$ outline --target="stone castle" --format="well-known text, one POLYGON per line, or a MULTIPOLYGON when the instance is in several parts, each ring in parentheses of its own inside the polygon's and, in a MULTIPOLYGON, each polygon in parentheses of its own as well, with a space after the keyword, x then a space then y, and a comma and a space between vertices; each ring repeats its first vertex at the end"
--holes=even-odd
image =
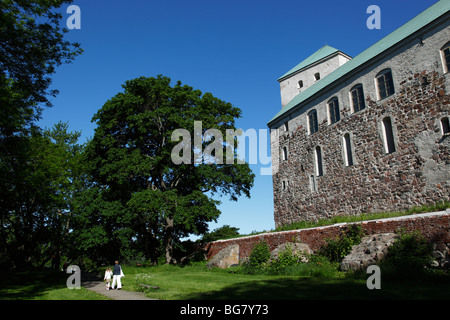
POLYGON ((417 205, 450 200, 450 98, 448 90, 450 83, 450 1, 441 0, 369 48, 353 58, 340 51, 329 46, 323 47, 278 79, 281 91, 282 108, 270 121, 274 200, 274 215, 276 227, 302 220, 315 220, 340 215, 352 215, 370 212, 401 210, 417 205))

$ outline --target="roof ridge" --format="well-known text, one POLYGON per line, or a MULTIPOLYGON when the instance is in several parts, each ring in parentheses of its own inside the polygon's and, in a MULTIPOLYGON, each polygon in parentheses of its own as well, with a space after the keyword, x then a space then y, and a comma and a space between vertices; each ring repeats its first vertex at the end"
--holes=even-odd
POLYGON ((277 79, 279 80, 286 77, 291 74, 296 72, 309 66, 314 63, 331 55, 337 52, 341 51, 326 44, 303 60, 293 68, 291 69, 282 76, 277 79))

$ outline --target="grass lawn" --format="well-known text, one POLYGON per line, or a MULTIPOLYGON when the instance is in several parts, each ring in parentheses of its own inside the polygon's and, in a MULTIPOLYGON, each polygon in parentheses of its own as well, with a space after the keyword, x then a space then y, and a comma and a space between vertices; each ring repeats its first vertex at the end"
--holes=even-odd
POLYGON ((349 277, 342 273, 337 277, 288 276, 250 275, 232 273, 228 270, 208 270, 204 264, 184 267, 168 266, 148 267, 144 268, 124 267, 124 271, 127 276, 123 279, 124 289, 144 291, 150 297, 163 300, 218 300, 222 299, 233 300, 241 300, 264 299, 273 300, 326 299, 449 299, 450 289, 450 282, 448 278, 436 280, 412 279, 404 282, 382 280, 381 290, 369 290, 366 285, 366 278, 349 277), (138 284, 147 284, 160 287, 160 289, 142 289, 138 284))
MULTIPOLYGON (((154 267, 136 267, 122 266, 126 277, 122 280, 123 290, 134 291, 144 291, 149 297, 164 300, 310 300, 349 299, 356 300, 387 299, 402 299, 406 300, 415 299, 425 300, 450 299, 450 277, 442 277, 436 280, 412 279, 405 281, 391 281, 382 277, 381 290, 369 290, 366 285, 366 278, 359 278, 339 272, 333 276, 293 276, 250 275, 234 273, 233 269, 221 270, 207 270, 205 263, 199 263, 191 266, 182 267, 165 265, 154 267), (143 288, 138 284, 146 284, 160 287, 160 289, 153 289, 143 288)), ((63 273, 47 272, 24 272, 7 274, 3 279, 0 289, 0 300, 103 300, 108 299, 85 288, 69 290, 66 286, 67 275, 63 273)))
POLYGON ((69 275, 61 272, 45 271, 37 271, 35 272, 28 271, 24 272, 7 273, 3 276, 2 283, 0 287, 0 300, 106 300, 107 298, 85 288, 77 289, 68 289, 66 285, 66 281, 69 275))

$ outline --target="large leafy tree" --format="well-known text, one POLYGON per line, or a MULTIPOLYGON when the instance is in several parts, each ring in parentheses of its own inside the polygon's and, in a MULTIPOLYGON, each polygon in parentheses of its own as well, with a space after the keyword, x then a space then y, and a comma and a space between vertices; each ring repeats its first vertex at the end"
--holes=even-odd
POLYGON ((2 262, 10 262, 16 269, 32 265, 37 266, 43 265, 52 258, 56 258, 62 254, 65 249, 66 242, 70 229, 70 222, 73 210, 72 199, 82 188, 83 169, 80 161, 82 146, 77 143, 80 133, 74 133, 68 132, 68 124, 58 123, 50 130, 42 130, 34 129, 29 136, 16 141, 9 149, 14 151, 14 161, 0 161, 0 171, 4 173, 0 201, 3 212, 8 214, 1 214, 1 227, 0 231, 3 250, 2 262))
MULTIPOLYGON (((57 91, 50 89, 52 75, 59 64, 71 62, 82 51, 77 43, 70 43, 63 38, 66 31, 60 25, 62 14, 55 12, 63 5, 72 1, 56 0, 1 0, 0 5, 0 222, 0 261, 9 265, 19 266, 42 263, 49 250, 44 250, 42 246, 50 246, 50 235, 62 221, 50 217, 58 207, 61 213, 67 206, 61 204, 61 197, 58 201, 53 195, 57 194, 62 195, 65 191, 54 191, 55 186, 63 187, 61 175, 67 168, 56 165, 48 159, 54 156, 55 160, 67 162, 59 152, 52 154, 59 143, 49 141, 59 135, 64 135, 62 127, 53 132, 55 136, 51 138, 49 132, 44 133, 35 124, 40 117, 43 108, 51 105, 49 97, 57 95, 57 91)), ((65 141, 69 145, 73 142, 65 141)))
POLYGON ((0 84, 2 108, 0 110, 0 127, 2 136, 21 130, 25 126, 40 117, 43 106, 52 106, 48 96, 55 96, 59 91, 50 88, 51 82, 51 76, 59 65, 73 61, 82 51, 78 43, 71 43, 63 38, 67 30, 61 27, 62 14, 55 11, 61 6, 73 2, 70 0, 2 0, 0 4, 0 84))
MULTIPOLYGON (((87 146, 86 152, 92 176, 102 202, 113 204, 116 214, 114 223, 108 227, 113 231, 113 238, 125 230, 133 230, 132 239, 142 244, 151 260, 156 261, 160 243, 164 251, 166 263, 174 263, 173 244, 182 237, 192 234, 204 234, 207 230, 207 223, 216 220, 221 214, 217 207, 220 202, 212 198, 215 194, 228 195, 233 201, 243 194, 249 198, 254 176, 247 164, 202 163, 187 163, 175 164, 172 160, 171 154, 179 141, 172 141, 172 133, 178 129, 184 129, 191 133, 189 147, 192 156, 199 151, 199 145, 195 144, 194 121, 201 122, 203 135, 207 129, 216 129, 225 137, 227 129, 235 130, 235 119, 241 116, 241 110, 215 97, 210 93, 203 93, 179 82, 172 86, 169 78, 160 75, 156 77, 143 77, 128 81, 123 86, 124 92, 119 93, 106 102, 93 119, 98 125, 93 138, 87 146)), ((202 139, 200 148, 204 150, 215 140, 202 139)), ((102 217, 111 217, 111 207, 103 204, 103 208, 109 207, 106 214, 96 207, 102 217)), ((224 142, 220 148, 224 155, 230 155, 224 142)))

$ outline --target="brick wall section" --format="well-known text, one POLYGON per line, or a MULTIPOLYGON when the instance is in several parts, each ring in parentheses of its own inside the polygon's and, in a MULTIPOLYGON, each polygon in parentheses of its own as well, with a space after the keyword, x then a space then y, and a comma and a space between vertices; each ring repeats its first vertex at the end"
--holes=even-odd
MULTIPOLYGON (((262 240, 268 243, 271 250, 275 249, 279 245, 287 242, 291 242, 295 241, 308 244, 312 250, 318 250, 325 242, 327 238, 332 238, 339 234, 342 229, 349 224, 337 224, 329 226, 290 231, 276 232, 226 240, 221 240, 213 242, 207 245, 208 253, 207 258, 210 259, 221 250, 233 244, 238 244, 240 249, 239 256, 240 260, 248 257, 254 244, 262 240)), ((445 211, 430 213, 413 215, 387 219, 374 220, 362 222, 361 225, 366 234, 396 232, 402 228, 410 232, 417 230, 431 242, 436 244, 443 243, 450 243, 450 208, 445 211)))

